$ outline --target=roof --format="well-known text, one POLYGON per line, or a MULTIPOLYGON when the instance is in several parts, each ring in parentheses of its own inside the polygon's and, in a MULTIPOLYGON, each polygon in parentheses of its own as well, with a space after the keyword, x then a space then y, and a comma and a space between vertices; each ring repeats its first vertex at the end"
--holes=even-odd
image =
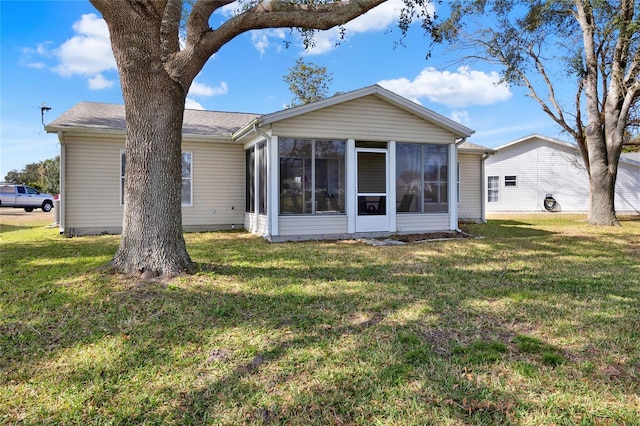
POLYGON ((239 132, 240 135, 249 129, 254 123, 260 126, 295 117, 310 112, 318 110, 349 101, 371 95, 376 96, 408 112, 450 131, 458 137, 468 137, 472 135, 474 131, 454 121, 386 89, 378 85, 374 85, 345 93, 340 94, 318 101, 272 113, 264 115, 258 118, 252 123, 250 123, 239 132))
MULTIPOLYGON (((125 131, 126 127, 125 116, 125 109, 123 105, 91 102, 80 102, 51 122, 44 128, 51 133, 74 129, 81 129, 97 131, 125 131)), ((256 114, 196 110, 187 109, 184 114, 183 127, 183 134, 209 136, 229 136, 233 133, 260 115, 256 114)))
MULTIPOLYGON (((532 134, 514 141, 513 141, 495 148, 495 152, 514 146, 518 144, 527 143, 537 139, 553 144, 569 148, 579 152, 579 149, 577 145, 557 139, 538 134, 532 134)), ((622 153, 618 161, 636 166, 640 166, 640 155, 636 156, 632 153, 622 153)))
MULTIPOLYGON (((373 85, 360 89, 345 93, 304 105, 265 115, 245 113, 226 112, 199 110, 185 110, 183 125, 183 134, 237 139, 257 126, 265 125, 352 100, 372 95, 380 98, 404 110, 451 132, 457 137, 464 138, 471 136, 474 131, 452 120, 377 85, 373 85)), ((47 125, 45 129, 50 133, 62 132, 70 130, 81 130, 111 132, 124 132, 126 128, 124 105, 89 102, 80 102, 47 125)), ((484 152, 489 149, 470 143, 468 152, 484 152)))
POLYGON ((519 144, 530 142, 533 140, 537 139, 554 144, 577 150, 579 146, 564 141, 539 134, 531 134, 511 142, 505 144, 495 148, 496 152, 519 144))
POLYGON ((458 145, 458 152, 475 153, 482 153, 493 154, 497 151, 494 149, 489 148, 466 141, 458 145))

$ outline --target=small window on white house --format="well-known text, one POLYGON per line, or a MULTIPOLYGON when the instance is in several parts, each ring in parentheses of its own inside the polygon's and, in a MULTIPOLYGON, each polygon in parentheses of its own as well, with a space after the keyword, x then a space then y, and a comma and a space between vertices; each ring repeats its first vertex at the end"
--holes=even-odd
POLYGON ((487 201, 490 202, 499 202, 499 176, 488 176, 488 180, 487 185, 488 192, 487 201))
MULTIPOLYGON (((192 206, 192 152, 182 152, 182 159, 181 198, 181 204, 184 206, 192 206)), ((125 150, 120 150, 120 205, 124 206, 124 197, 125 177, 126 161, 125 150)))
POLYGON ((509 176, 505 176, 504 179, 504 186, 507 187, 516 187, 517 185, 517 176, 513 175, 509 176))

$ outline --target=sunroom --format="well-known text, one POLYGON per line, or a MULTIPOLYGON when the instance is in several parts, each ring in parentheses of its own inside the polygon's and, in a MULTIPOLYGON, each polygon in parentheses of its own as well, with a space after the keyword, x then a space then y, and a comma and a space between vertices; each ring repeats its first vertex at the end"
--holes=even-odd
POLYGON ((272 241, 345 238, 383 236, 395 233, 449 231, 458 229, 459 175, 457 146, 474 132, 470 129, 379 86, 375 85, 317 102, 259 117, 234 134, 234 139, 243 143, 245 151, 245 228, 272 241))

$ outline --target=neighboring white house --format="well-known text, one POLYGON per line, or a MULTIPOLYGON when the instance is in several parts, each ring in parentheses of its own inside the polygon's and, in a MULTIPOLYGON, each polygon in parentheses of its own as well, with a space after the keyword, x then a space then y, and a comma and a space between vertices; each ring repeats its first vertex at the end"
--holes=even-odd
MULTIPOLYGON (((183 226, 186 231, 244 228, 272 241, 335 238, 401 233, 457 230, 459 219, 485 221, 482 197, 484 157, 493 150, 464 142, 474 131, 379 86, 375 85, 309 104, 266 115, 187 110, 184 117, 183 138, 183 226)), ((123 206, 125 118, 123 106, 83 102, 75 106, 45 127, 48 132, 58 134, 61 145, 61 231, 70 234, 116 233, 121 231, 123 206)))
MULTIPOLYGON (((589 207, 589 185, 587 172, 581 155, 576 145, 540 135, 530 135, 496 148, 496 153, 486 160, 486 184, 485 199, 487 212, 516 211, 540 211, 587 212, 589 207)), ((640 162, 624 156, 619 161, 616 187, 615 208, 618 213, 640 213, 640 162)))

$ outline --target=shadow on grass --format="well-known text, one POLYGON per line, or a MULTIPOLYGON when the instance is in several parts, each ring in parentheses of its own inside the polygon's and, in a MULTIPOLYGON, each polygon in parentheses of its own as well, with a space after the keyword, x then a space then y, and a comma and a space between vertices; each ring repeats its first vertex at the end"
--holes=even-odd
MULTIPOLYGON (((555 388, 536 388, 539 377, 559 377, 565 387, 581 386, 598 393, 599 361, 619 353, 629 352, 614 380, 601 384, 624 395, 637 389, 631 369, 637 356, 637 310, 632 307, 640 296, 639 271, 630 268, 638 260, 620 250, 619 242, 593 237, 563 237, 537 229, 537 238, 522 238, 523 223, 497 223, 492 238, 409 246, 373 248, 353 242, 271 244, 247 235, 213 234, 188 237, 190 255, 204 266, 199 273, 167 283, 143 282, 101 273, 98 269, 114 252, 118 242, 112 237, 66 239, 3 245, 12 255, 1 263, 14 280, 3 280, 0 295, 5 302, 0 333, 0 378, 14 388, 26 382, 42 396, 51 388, 52 398, 67 398, 83 402, 60 409, 48 408, 39 400, 23 396, 23 400, 39 406, 42 420, 95 423, 102 421, 192 424, 322 424, 429 423, 514 424, 533 410, 550 422, 566 423, 599 415, 597 409, 570 402, 560 405, 535 399, 535 392, 556 392, 555 388), (541 339, 538 328, 562 326, 590 344, 583 350, 575 343, 564 348, 541 339), (501 377, 486 379, 503 370, 516 379, 503 386, 501 377), (65 361, 69 354, 87 350, 84 358, 65 361), (20 276, 25 264, 41 269, 20 276), (576 367, 583 360, 591 362, 593 371, 576 367), (516 383, 531 386, 529 393, 517 391, 516 383)), ((639 417, 609 408, 608 420, 631 423, 639 417)))

